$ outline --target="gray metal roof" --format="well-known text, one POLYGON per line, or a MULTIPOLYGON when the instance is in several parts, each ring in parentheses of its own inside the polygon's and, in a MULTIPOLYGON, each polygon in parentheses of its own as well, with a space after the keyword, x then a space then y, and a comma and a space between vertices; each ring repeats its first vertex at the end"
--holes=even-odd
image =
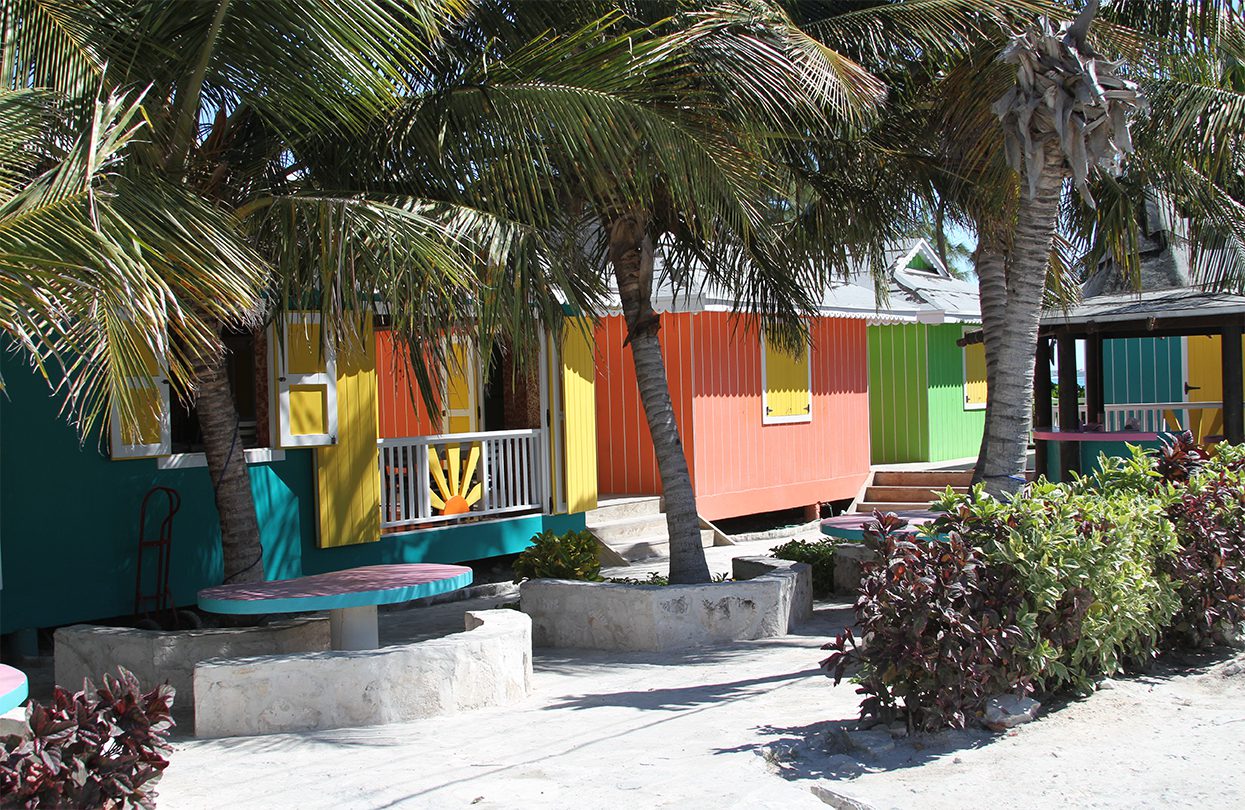
MULTIPOLYGON (((980 322, 980 312, 976 284, 953 278, 924 240, 915 239, 888 249, 884 258, 891 279, 884 304, 879 305, 870 273, 863 263, 850 279, 829 285, 823 292, 819 309, 824 315, 866 319, 878 323, 925 322, 980 322), (918 253, 934 268, 929 271, 912 269, 908 266, 918 253)), ((671 278, 664 274, 661 254, 659 250, 655 262, 654 308, 658 311, 686 312, 734 310, 734 300, 728 293, 715 285, 701 272, 695 272, 689 284, 676 292, 671 278)), ((615 291, 607 305, 612 312, 621 308, 615 291)))
POLYGON ((1135 321, 1151 319, 1162 320, 1197 318, 1211 319, 1245 313, 1245 296, 1226 293, 1208 292, 1195 288, 1182 287, 1134 293, 1101 295, 1088 298, 1066 311, 1048 311, 1042 318, 1042 326, 1075 325, 1135 321))

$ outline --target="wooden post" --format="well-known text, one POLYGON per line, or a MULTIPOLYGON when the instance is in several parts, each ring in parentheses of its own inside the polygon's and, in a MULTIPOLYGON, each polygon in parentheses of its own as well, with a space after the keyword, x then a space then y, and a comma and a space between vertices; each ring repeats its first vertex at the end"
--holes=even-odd
POLYGON ((1229 443, 1238 444, 1245 442, 1245 413, 1242 372, 1242 325, 1239 322, 1222 327, 1222 363, 1223 405, 1225 437, 1229 443))
POLYGON ((1092 335, 1086 339, 1086 390, 1087 422, 1100 424, 1105 430, 1105 387, 1103 353, 1103 338, 1098 335, 1092 335))
MULTIPOLYGON (((1058 377, 1059 387, 1059 429, 1061 433, 1074 433, 1080 429, 1076 355, 1076 338, 1062 333, 1057 339, 1058 377)), ((1080 472, 1080 442, 1064 440, 1060 442, 1060 481, 1070 481, 1070 473, 1074 471, 1080 472)))
MULTIPOLYGON (((1038 341, 1034 375, 1034 430, 1050 430, 1053 424, 1051 368, 1051 347, 1049 337, 1041 336, 1038 341)), ((1035 443, 1035 475, 1049 475, 1048 459, 1050 442, 1038 439, 1035 443)))

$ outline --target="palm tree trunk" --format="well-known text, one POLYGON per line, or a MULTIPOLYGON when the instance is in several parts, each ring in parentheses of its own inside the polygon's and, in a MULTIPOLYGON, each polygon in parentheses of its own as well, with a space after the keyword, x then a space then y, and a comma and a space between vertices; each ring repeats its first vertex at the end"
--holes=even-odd
POLYGON ((227 372, 226 358, 223 354, 217 357, 195 356, 194 371, 198 387, 196 407, 209 472, 212 481, 221 531, 221 541, 224 570, 224 583, 264 582, 263 554, 254 499, 238 426, 238 416, 227 372))
MULTIPOLYGON (((986 365, 987 399, 983 425, 987 428, 992 424, 992 414, 998 367, 998 338, 1006 329, 1007 292, 1006 287, 1006 253, 1001 242, 988 234, 982 223, 978 223, 977 231, 980 235, 974 263, 979 285, 979 299, 981 303, 983 347, 986 365)), ((973 483, 982 483, 990 452, 989 431, 983 428, 983 435, 973 477, 973 483)))
POLYGON ((1060 198, 1066 167, 1065 160, 1057 142, 1046 143, 1041 174, 1033 197, 1022 193, 1008 261, 1004 263, 1005 290, 999 290, 999 262, 989 261, 980 282, 984 333, 987 343, 987 367, 989 376, 990 343, 996 360, 994 379, 988 377, 989 401, 982 456, 976 475, 993 495, 1016 492, 1024 482, 1033 411, 1033 375, 1044 288, 1057 225, 1060 198), (997 300, 1002 293, 1005 303, 1001 308, 997 300))
POLYGON ((610 224, 610 258, 614 268, 628 333, 639 392, 649 427, 662 484, 670 550, 669 579, 671 583, 699 583, 711 580, 700 538, 699 521, 694 492, 671 400, 658 334, 660 323, 651 303, 654 256, 653 244, 647 233, 647 215, 629 212, 616 218, 610 224))

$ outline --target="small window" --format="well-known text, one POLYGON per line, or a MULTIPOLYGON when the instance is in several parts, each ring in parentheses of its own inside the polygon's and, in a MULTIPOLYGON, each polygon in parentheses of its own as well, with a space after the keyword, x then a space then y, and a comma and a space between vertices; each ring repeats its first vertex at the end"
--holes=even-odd
POLYGON ((772 345, 762 337, 762 362, 763 424, 777 424, 811 422, 811 373, 808 347, 796 355, 791 355, 772 345))
MULTIPOLYGON (((267 447, 271 444, 268 427, 266 341, 264 335, 240 331, 228 331, 223 336, 226 352, 226 371, 233 394, 239 422, 239 437, 244 449, 267 447)), ((194 405, 175 398, 171 410, 171 452, 176 453, 194 453, 203 451, 202 435, 194 405)))
POLYGON ((986 363, 983 343, 971 343, 966 345, 963 350, 964 380, 964 410, 977 410, 986 408, 987 397, 986 363))

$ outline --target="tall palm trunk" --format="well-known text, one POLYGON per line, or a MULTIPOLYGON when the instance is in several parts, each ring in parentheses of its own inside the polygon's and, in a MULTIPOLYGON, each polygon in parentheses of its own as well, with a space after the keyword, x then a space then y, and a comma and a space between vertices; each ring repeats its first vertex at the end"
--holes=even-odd
POLYGON ((658 336, 660 321, 652 307, 651 298, 655 250, 647 231, 648 218, 644 213, 633 212, 618 216, 609 225, 609 253, 614 269, 627 328, 638 388, 650 431, 662 484, 670 550, 669 580, 673 583, 698 583, 711 580, 700 538, 699 521, 695 496, 673 408, 658 336))
POLYGON ((260 582, 265 579, 257 515, 241 438, 238 427, 238 416, 227 372, 226 356, 209 356, 199 355, 195 356, 194 371, 198 387, 196 407, 208 469, 211 478, 220 524, 225 583, 260 582))
POLYGON ((1065 158, 1057 142, 1048 142, 1043 153, 1043 165, 1032 196, 1022 193, 1010 251, 1005 258, 996 248, 988 248, 988 259, 979 267, 984 336, 986 340, 989 398, 982 452, 975 475, 993 495, 1017 491, 1024 481, 1033 411, 1033 377, 1043 293, 1057 226, 1060 199, 1066 168, 1065 158), (993 380, 990 376, 991 355, 994 359, 993 380))

